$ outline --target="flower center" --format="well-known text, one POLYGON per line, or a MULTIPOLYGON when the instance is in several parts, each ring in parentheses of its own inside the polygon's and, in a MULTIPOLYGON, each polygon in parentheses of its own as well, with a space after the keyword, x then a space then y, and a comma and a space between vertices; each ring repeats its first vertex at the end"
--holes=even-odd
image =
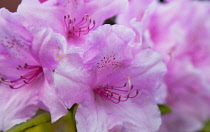
POLYGON ((135 87, 130 83, 130 79, 128 76, 128 82, 127 82, 122 86, 111 86, 107 84, 108 85, 100 85, 95 89, 94 90, 102 99, 102 100, 106 101, 107 100, 112 102, 116 104, 118 104, 118 103, 127 101, 130 98, 134 98, 139 94, 139 90, 137 88, 134 93, 133 88, 135 87), (128 88, 127 86, 128 84, 128 88))
MULTIPOLYGON (((120 58, 115 56, 117 55, 113 53, 110 55, 105 56, 98 61, 97 62, 95 66, 94 64, 93 71, 95 72, 99 72, 97 73, 102 72, 105 70, 106 70, 106 73, 110 72, 112 73, 114 70, 122 68, 121 67, 121 62, 117 59, 120 58)), ((111 75, 111 74, 107 76, 107 77, 111 75)))
POLYGON ((27 84, 30 84, 35 81, 40 74, 43 73, 43 70, 41 66, 33 65, 28 65, 26 62, 23 66, 19 65, 18 64, 17 70, 25 71, 29 71, 24 75, 21 75, 20 78, 19 78, 15 80, 8 80, 3 77, 0 77, 0 82, 4 84, 9 86, 9 87, 13 89, 17 89, 22 87, 27 84))
POLYGON ((80 21, 78 21, 74 18, 71 18, 70 15, 65 15, 64 17, 64 21, 66 29, 68 36, 69 37, 80 37, 81 35, 85 35, 89 33, 89 31, 93 29, 95 26, 95 20, 90 19, 89 17, 90 16, 86 14, 80 21))

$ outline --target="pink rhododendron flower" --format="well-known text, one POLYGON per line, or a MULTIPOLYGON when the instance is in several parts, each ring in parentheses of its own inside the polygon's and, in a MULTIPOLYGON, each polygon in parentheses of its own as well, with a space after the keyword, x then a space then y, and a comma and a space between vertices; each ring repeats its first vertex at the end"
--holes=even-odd
POLYGON ((172 112, 165 115, 163 115, 163 122, 162 127, 159 132, 193 132, 202 129, 204 123, 208 120, 209 116, 209 101, 208 97, 210 92, 209 88, 209 84, 205 81, 206 79, 201 71, 195 67, 193 65, 189 59, 190 58, 184 58, 186 59, 178 60, 174 61, 168 65, 168 69, 169 73, 166 76, 166 77, 165 81, 168 87, 168 92, 167 101, 166 101, 172 110, 172 112))
POLYGON ((136 20, 136 21, 140 22, 142 19, 148 7, 154 0, 146 0, 148 1, 142 0, 129 0, 129 4, 128 8, 129 7, 126 11, 122 13, 117 16, 117 23, 125 25, 129 27, 131 27, 131 25, 130 21, 135 18, 136 20))
MULTIPOLYGON (((152 3, 152 4, 147 10, 147 12, 144 17, 142 21, 143 29, 142 33, 144 41, 144 44, 149 44, 147 45, 164 55, 164 59, 166 63, 167 62, 171 59, 172 55, 171 53, 174 52, 174 45, 180 45, 176 47, 182 46, 176 42, 183 38, 181 33, 183 33, 176 30, 175 31, 175 26, 177 22, 187 18, 181 18, 181 16, 179 10, 181 10, 187 6, 189 2, 179 1, 174 1, 174 2, 163 4, 156 2, 152 3), (160 17, 160 16, 164 16, 165 17, 160 17)), ((185 13, 189 12, 186 8, 185 13)), ((180 48, 176 51, 180 51, 181 48, 180 48)))
POLYGON ((30 17, 29 22, 28 20, 27 24, 31 25, 50 27, 56 32, 60 33, 65 36, 71 46, 74 45, 78 47, 83 44, 86 39, 86 35, 92 30, 103 24, 106 19, 111 17, 123 11, 127 6, 127 0, 72 0, 74 1, 68 0, 49 0, 41 4, 38 0, 27 1, 29 0, 23 0, 18 8, 18 12, 26 17, 30 17))
POLYGON ((45 28, 33 28, 28 30, 21 24, 24 20, 22 17, 16 14, 9 13, 6 9, 0 9, 0 30, 1 34, 0 39, 0 83, 1 81, 0 88, 0 130, 6 130, 14 125, 25 121, 32 117, 36 112, 37 108, 41 108, 50 112, 53 122, 62 116, 66 114, 67 111, 56 95, 53 83, 53 70, 57 67, 58 61, 59 47, 61 48, 65 43, 60 43, 62 37, 58 34, 52 32, 52 30, 45 28))
MULTIPOLYGON (((117 16, 117 23, 120 24, 124 25, 131 28, 135 31, 136 35, 135 41, 138 42, 142 43, 142 33, 144 30, 144 24, 142 24, 142 21, 146 15, 147 14, 149 14, 148 9, 148 8, 152 8, 150 7, 154 5, 153 4, 157 2, 156 0, 146 0, 148 1, 142 0, 129 0, 129 5, 126 11, 122 13, 117 16)), ((143 47, 148 47, 147 45, 143 47)))
POLYGON ((54 72, 60 71, 65 68, 67 72, 61 74, 62 78, 60 77, 54 80, 60 80, 54 84, 58 87, 56 91, 58 92, 62 100, 66 105, 77 97, 80 100, 78 109, 76 114, 77 128, 78 132, 94 132, 100 131, 104 132, 111 131, 136 131, 143 130, 146 132, 157 131, 161 122, 160 118, 160 114, 156 104, 154 94, 161 85, 163 76, 166 71, 164 64, 161 61, 161 57, 156 53, 148 49, 141 49, 141 45, 133 42, 135 34, 132 30, 123 26, 115 25, 116 26, 105 25, 90 33, 86 44, 85 45, 86 49, 82 57, 74 54, 69 54, 66 58, 62 60, 63 65, 58 67, 54 72))
POLYGON ((168 95, 166 103, 172 108, 172 113, 163 116, 163 123, 162 128, 159 132, 164 132, 163 128, 167 132, 188 132, 197 131, 202 128, 203 123, 209 118, 209 112, 208 114, 209 106, 210 89, 209 84, 209 47, 210 29, 209 25, 210 21, 209 10, 210 9, 209 5, 204 2, 192 1, 170 1, 172 2, 161 5, 159 4, 154 4, 153 9, 148 9, 151 14, 147 14, 142 22, 144 25, 144 42, 150 42, 151 48, 163 54, 166 63, 168 68, 168 73, 165 79, 165 82, 168 88, 168 95), (182 13, 179 13, 181 9, 182 13))
MULTIPOLYGON (((189 57, 197 58, 193 56, 202 55, 208 51, 200 51, 203 53, 196 54, 192 54, 192 52, 196 52, 195 47, 199 47, 205 49, 209 49, 203 47, 208 47, 208 44, 206 42, 208 37, 203 37, 202 44, 193 42, 195 44, 191 44, 193 40, 195 36, 201 38, 202 35, 208 36, 208 25, 209 17, 206 18, 208 11, 208 4, 202 2, 182 1, 172 1, 166 4, 155 3, 149 8, 142 21, 143 25, 144 32, 143 34, 144 38, 144 43, 150 43, 150 47, 164 55, 164 59, 167 63, 173 56, 180 55, 187 53, 189 57), (193 19, 194 22, 189 24, 187 21, 193 19), (180 14, 179 10, 183 10, 183 14, 180 14), (191 12, 198 11, 194 14, 191 12)), ((197 40, 201 42, 201 39, 197 40)))
MULTIPOLYGON (((129 3, 129 7, 125 12, 118 15, 117 18, 117 22, 118 24, 122 24, 133 29, 135 32, 136 33, 135 42, 139 43, 139 42, 143 44, 142 47, 147 48, 145 47, 150 47, 151 43, 152 42, 145 42, 145 41, 144 37, 142 40, 142 36, 144 32, 145 28, 145 22, 143 24, 142 21, 144 21, 145 17, 147 18, 147 15, 151 15, 150 14, 153 10, 153 8, 157 6, 157 1, 151 0, 147 1, 139 0, 130 0, 129 3)), ((165 87, 164 83, 158 91, 156 91, 156 97, 157 103, 164 103, 166 95, 167 95, 166 89, 166 85, 165 87)))

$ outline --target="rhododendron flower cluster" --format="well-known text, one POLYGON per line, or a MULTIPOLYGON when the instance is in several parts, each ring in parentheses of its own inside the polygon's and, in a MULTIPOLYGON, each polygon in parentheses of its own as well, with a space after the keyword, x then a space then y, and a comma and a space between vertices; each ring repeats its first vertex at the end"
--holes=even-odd
POLYGON ((16 12, 13 13, 4 8, 0 8, 0 131, 6 131, 21 123, 26 123, 36 115, 37 111, 41 109, 50 113, 52 124, 67 114, 69 110, 77 105, 77 109, 73 116, 78 132, 196 132, 202 129, 204 125, 210 118, 210 47, 210 5, 208 1, 170 0, 166 1, 149 0, 35 0, 22 0, 16 12), (170 108, 170 113, 164 113, 158 106, 164 105, 170 108), (116 24, 112 25, 107 20, 112 20, 116 24))

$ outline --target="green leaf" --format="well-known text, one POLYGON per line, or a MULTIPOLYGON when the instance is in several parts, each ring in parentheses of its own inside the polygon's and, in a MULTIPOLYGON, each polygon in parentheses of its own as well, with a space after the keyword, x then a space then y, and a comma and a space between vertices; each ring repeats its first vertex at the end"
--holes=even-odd
POLYGON ((24 132, 53 132, 53 128, 51 123, 49 122, 45 123, 43 123, 38 125, 31 128, 29 128, 23 131, 24 132))
POLYGON ((206 122, 203 129, 198 132, 210 132, 210 120, 206 122))
POLYGON ((70 110, 69 108, 67 115, 62 117, 54 123, 51 123, 50 113, 42 110, 39 110, 35 116, 31 119, 24 123, 19 124, 13 127, 6 131, 7 132, 43 132, 77 132, 76 127, 75 115, 78 105, 79 104, 75 104, 70 110))
POLYGON ((23 131, 29 128, 36 126, 36 125, 48 122, 50 122, 51 118, 50 119, 50 115, 49 113, 42 110, 39 110, 35 116, 31 119, 26 122, 16 125, 5 132, 18 132, 23 131))
POLYGON ((76 128, 76 124, 75 117, 76 110, 78 106, 76 103, 74 106, 73 104, 73 107, 69 110, 67 115, 65 116, 64 116, 57 121, 53 124, 53 129, 54 131, 52 132, 77 132, 76 128))
POLYGON ((171 110, 169 106, 165 104, 159 104, 158 106, 161 113, 161 115, 163 115, 171 112, 171 110))
POLYGON ((73 119, 73 115, 71 111, 69 109, 69 111, 67 115, 62 117, 57 121, 54 123, 53 124, 49 122, 47 123, 43 123, 28 129, 25 131, 23 132, 76 132, 76 124, 74 120, 73 119))

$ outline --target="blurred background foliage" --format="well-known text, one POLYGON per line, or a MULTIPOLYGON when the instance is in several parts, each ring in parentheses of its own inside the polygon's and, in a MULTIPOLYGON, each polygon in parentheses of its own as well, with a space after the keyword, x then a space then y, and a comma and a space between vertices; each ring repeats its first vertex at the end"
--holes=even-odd
POLYGON ((201 131, 198 132, 210 132, 210 119, 209 122, 208 120, 201 131))
POLYGON ((159 104, 158 107, 161 113, 161 115, 162 115, 172 112, 169 106, 168 106, 164 104, 159 104))

